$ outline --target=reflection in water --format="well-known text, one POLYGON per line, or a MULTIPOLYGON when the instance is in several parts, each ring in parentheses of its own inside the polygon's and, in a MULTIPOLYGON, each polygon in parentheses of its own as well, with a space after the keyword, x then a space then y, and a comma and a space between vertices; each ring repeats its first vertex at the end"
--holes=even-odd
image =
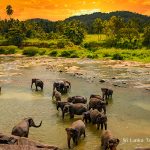
MULTIPOLYGON (((109 104, 107 108, 108 122, 108 127, 121 141, 118 149, 126 150, 130 150, 137 146, 150 146, 150 142, 148 142, 144 139, 150 136, 149 128, 150 124, 150 111, 149 107, 150 103, 149 98, 150 94, 143 89, 129 88, 125 88, 113 87, 107 83, 99 84, 101 83, 89 83, 80 78, 76 78, 65 74, 61 74, 56 72, 51 72, 45 69, 45 67, 34 67, 18 69, 14 70, 6 68, 5 63, 9 66, 6 67, 10 68, 9 65, 14 67, 15 63, 13 60, 7 63, 4 59, 0 61, 1 65, 0 65, 1 71, 7 76, 0 76, 0 80, 2 85, 2 93, 0 96, 0 103, 1 113, 0 118, 1 122, 0 127, 0 131, 6 133, 10 133, 13 126, 21 120, 26 117, 33 117, 37 125, 42 119, 43 123, 39 129, 31 128, 30 131, 29 137, 36 140, 49 144, 56 145, 64 149, 67 149, 67 145, 65 128, 69 126, 73 121, 81 118, 81 116, 76 116, 71 121, 67 115, 64 120, 62 120, 61 111, 57 111, 56 108, 55 103, 53 103, 51 98, 53 81, 59 78, 66 78, 71 81, 72 85, 72 89, 68 95, 73 96, 76 95, 81 95, 89 98, 90 94, 101 94, 100 87, 111 87, 114 91, 113 99, 109 101, 109 104), (31 78, 38 78, 44 81, 44 92, 39 91, 31 90, 31 78), (145 140, 142 142, 136 142, 125 141, 125 137, 127 139, 132 138, 130 139, 140 138, 145 140), (9 76, 11 73, 20 73, 20 75, 9 76), (1 66, 5 66, 4 68, 1 66)), ((100 140, 101 130, 97 131, 96 127, 88 123, 86 130, 86 139, 81 139, 78 146, 73 149, 75 150, 79 149, 82 150, 100 150, 100 140)), ((100 66, 96 66, 91 64, 89 69, 95 68, 99 72, 105 72, 106 75, 112 72, 110 68, 100 66)), ((64 95, 62 99, 66 101, 67 95, 64 95)), ((82 66, 87 68, 89 67, 81 63, 82 66)), ((121 74, 125 71, 120 70, 121 74)), ((117 67, 117 73, 119 70, 117 67)))

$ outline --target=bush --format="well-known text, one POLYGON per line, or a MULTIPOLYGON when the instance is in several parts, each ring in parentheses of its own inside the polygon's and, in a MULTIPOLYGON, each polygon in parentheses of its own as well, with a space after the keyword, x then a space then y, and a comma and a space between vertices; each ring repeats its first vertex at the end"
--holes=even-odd
POLYGON ((100 46, 100 43, 93 41, 92 42, 86 43, 84 45, 85 48, 92 51, 96 51, 100 46))
POLYGON ((50 56, 56 57, 58 53, 56 50, 54 50, 50 52, 49 55, 50 56))
POLYGON ((12 54, 16 53, 17 49, 17 46, 0 46, 0 54, 12 54))
POLYGON ((31 56, 35 56, 38 52, 38 48, 36 47, 26 47, 25 49, 24 47, 23 54, 24 55, 31 56))
POLYGON ((75 50, 64 50, 66 51, 62 51, 60 55, 62 57, 75 58, 79 58, 79 55, 77 51, 75 50))
POLYGON ((67 41, 60 40, 62 41, 58 41, 57 46, 57 48, 65 48, 66 42, 67 41))
POLYGON ((114 53, 112 59, 115 60, 124 60, 123 56, 120 54, 119 53, 115 53, 115 55, 114 53))
POLYGON ((46 53, 46 49, 44 48, 40 48, 38 54, 40 55, 44 55, 46 53))

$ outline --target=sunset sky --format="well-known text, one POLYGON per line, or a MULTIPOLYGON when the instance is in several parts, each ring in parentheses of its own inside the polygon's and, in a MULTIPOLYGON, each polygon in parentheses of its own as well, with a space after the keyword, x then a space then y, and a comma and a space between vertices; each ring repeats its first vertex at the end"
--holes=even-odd
POLYGON ((109 12, 119 10, 126 10, 139 13, 150 16, 150 0, 0 0, 0 16, 2 19, 7 17, 6 13, 5 12, 6 7, 8 4, 12 5, 14 11, 13 18, 17 18, 20 20, 25 20, 31 18, 42 18, 52 20, 62 20, 69 17, 74 15, 87 14, 94 12, 100 12, 98 11, 105 12, 109 12))

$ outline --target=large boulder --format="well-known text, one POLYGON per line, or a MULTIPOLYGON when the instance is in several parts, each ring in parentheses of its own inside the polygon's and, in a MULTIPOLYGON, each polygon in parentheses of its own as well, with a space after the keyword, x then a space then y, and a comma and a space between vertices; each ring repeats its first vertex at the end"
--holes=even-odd
POLYGON ((14 136, 10 135, 5 135, 1 133, 0 134, 0 150, 60 150, 59 148, 54 146, 43 144, 37 141, 33 141, 27 138, 14 136))

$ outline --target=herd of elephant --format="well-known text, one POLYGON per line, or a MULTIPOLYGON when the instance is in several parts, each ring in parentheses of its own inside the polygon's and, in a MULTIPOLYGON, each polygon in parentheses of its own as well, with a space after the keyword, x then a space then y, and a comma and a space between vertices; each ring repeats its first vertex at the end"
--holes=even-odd
MULTIPOLYGON (((83 96, 75 96, 69 97, 68 96, 67 101, 62 101, 61 96, 66 93, 71 89, 71 84, 69 81, 65 80, 58 80, 53 83, 53 88, 52 99, 54 99, 55 98, 57 110, 61 109, 62 113, 62 118, 64 119, 66 113, 68 113, 70 117, 70 118, 74 118, 74 115, 78 115, 83 116, 78 120, 73 122, 70 127, 66 128, 68 148, 72 148, 70 142, 72 138, 74 144, 77 145, 79 140, 82 135, 85 137, 86 135, 85 131, 86 127, 85 123, 86 124, 91 122, 94 126, 95 123, 97 125, 97 129, 101 128, 101 130, 105 129, 101 136, 101 146, 102 150, 116 150, 117 147, 120 141, 119 139, 113 136, 110 130, 107 130, 107 122, 106 107, 108 104, 108 98, 112 98, 113 92, 113 90, 106 88, 101 88, 102 94, 102 96, 92 94, 89 99, 89 101, 87 104, 87 100, 88 99, 83 96)), ((20 123, 13 127, 12 132, 11 134, 15 136, 24 137, 28 137, 29 133, 29 129, 30 127, 34 127, 39 128, 42 124, 42 120, 39 125, 36 125, 31 117, 23 119, 20 123)), ((36 90, 43 90, 44 84, 40 79, 32 79, 31 85, 31 89, 33 84, 35 84, 36 90)), ((0 135, 0 144, 12 144, 15 142, 12 138, 8 138, 2 137, 0 135)))
POLYGON ((88 104, 87 103, 87 98, 83 96, 75 96, 69 97, 68 96, 67 101, 62 101, 61 98, 62 93, 67 92, 71 88, 71 84, 69 81, 65 80, 61 80, 61 81, 54 82, 53 87, 52 99, 55 97, 56 104, 57 110, 61 109, 62 113, 62 119, 64 119, 66 113, 69 113, 70 119, 74 118, 74 115, 82 115, 82 118, 74 122, 73 122, 71 126, 65 129, 67 133, 67 138, 68 148, 71 148, 70 142, 72 138, 74 144, 77 145, 80 138, 83 134, 85 138, 85 128, 86 128, 85 124, 88 123, 92 122, 92 124, 96 124, 98 130, 101 126, 101 130, 103 130, 103 126, 105 128, 105 132, 101 135, 101 145, 103 150, 108 150, 106 149, 112 150, 116 150, 116 148, 119 143, 119 139, 112 136, 111 132, 107 129, 107 122, 106 107, 109 103, 107 102, 109 98, 112 98, 113 92, 113 90, 106 88, 101 88, 102 94, 102 96, 92 94, 90 97, 88 104))

